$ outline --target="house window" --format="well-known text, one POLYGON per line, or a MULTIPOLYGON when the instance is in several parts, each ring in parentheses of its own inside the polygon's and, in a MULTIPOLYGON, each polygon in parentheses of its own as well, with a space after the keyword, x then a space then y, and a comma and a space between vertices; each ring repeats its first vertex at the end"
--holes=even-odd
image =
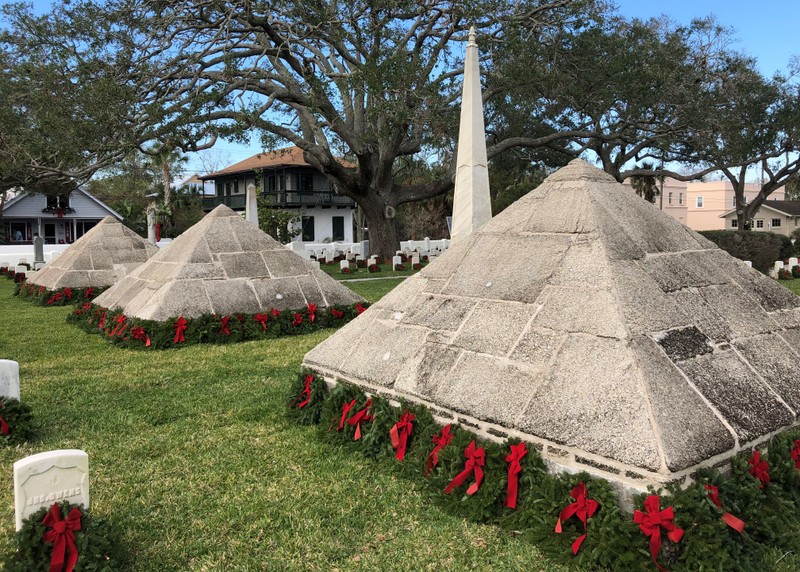
POLYGON ((756 228, 763 229, 764 227, 764 220, 762 219, 758 219, 754 222, 756 223, 755 226, 756 228))
POLYGON ((266 190, 269 192, 275 192, 278 190, 277 183, 277 179, 276 175, 269 175, 266 179, 266 190))
POLYGON ((27 227, 26 223, 22 222, 11 222, 9 226, 10 226, 10 238, 11 242, 22 242, 27 240, 27 227))
POLYGON ((69 208, 69 194, 63 195, 54 196, 48 195, 46 196, 47 204, 47 209, 58 210, 65 210, 69 208))
POLYGON ((668 195, 668 204, 671 205, 672 203, 672 197, 673 193, 671 192, 669 192, 668 195))
POLYGON ((679 193, 679 205, 682 205, 683 203, 683 192, 679 193))
POLYGON ((704 204, 704 198, 701 196, 697 196, 696 199, 696 208, 703 208, 704 204))
POLYGON ((313 175, 307 174, 298 174, 298 190, 303 191, 313 191, 314 186, 313 183, 313 175))
POLYGON ((332 219, 332 227, 333 235, 332 237, 333 241, 344 241, 344 216, 333 216, 332 219))
POLYGON ((773 218, 775 219, 771 219, 771 224, 772 228, 780 228, 781 226, 781 219, 777 219, 773 218))
POLYGON ((239 182, 238 180, 234 180, 233 185, 233 193, 235 194, 239 194, 240 190, 239 189, 239 182))
POLYGON ((315 237, 314 230, 314 216, 302 216, 302 240, 306 242, 314 241, 315 237))
POLYGON ((737 229, 738 227, 738 219, 732 219, 731 222, 731 228, 737 229))

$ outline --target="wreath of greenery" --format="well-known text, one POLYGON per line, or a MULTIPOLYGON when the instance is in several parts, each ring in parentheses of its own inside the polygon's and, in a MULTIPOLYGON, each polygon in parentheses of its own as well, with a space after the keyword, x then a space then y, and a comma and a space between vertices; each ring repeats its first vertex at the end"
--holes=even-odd
MULTIPOLYGON (((405 477, 417 481, 437 505, 452 513, 479 522, 496 524, 534 543, 554 561, 595 570, 656 570, 649 549, 649 540, 633 521, 633 515, 622 510, 612 483, 586 474, 549 474, 535 444, 526 443, 527 453, 520 463, 517 508, 505 508, 508 464, 504 461, 510 447, 520 441, 486 442, 456 424, 451 425, 452 441, 438 452, 439 463, 426 478, 426 460, 433 447, 432 436, 440 431, 428 409, 401 404, 399 408, 390 406, 387 400, 372 395, 372 421, 361 425, 361 439, 354 441, 354 427, 345 422, 339 431, 344 406, 356 400, 345 416, 345 420, 364 407, 369 397, 359 388, 341 381, 314 406, 320 406, 319 438, 350 450, 360 450, 365 456, 390 463, 405 477), (554 527, 562 510, 574 501, 569 492, 581 481, 586 485, 589 497, 599 502, 600 508, 588 522, 585 541, 575 556, 570 546, 584 531, 582 523, 574 517, 563 522, 563 533, 555 534, 554 527), (443 489, 464 467, 464 450, 472 440, 485 449, 484 480, 474 496, 464 494, 473 478, 447 495, 443 489), (404 461, 396 461, 388 432, 406 409, 416 416, 404 461)), ((657 562, 673 571, 793 571, 800 568, 800 471, 792 455, 794 451, 800 465, 800 431, 791 430, 772 439, 763 458, 769 465, 770 480, 764 487, 750 472, 750 451, 733 457, 729 470, 724 474, 715 469, 701 469, 691 484, 682 488, 677 482, 651 494, 660 494, 660 509, 674 507, 675 523, 686 531, 680 542, 675 544, 662 534, 662 546, 657 562), (746 522, 743 533, 736 532, 720 519, 726 511, 746 522), (706 485, 717 486, 723 509, 712 503, 706 485)), ((642 511, 646 494, 633 496, 634 508, 642 511)), ((309 421, 294 408, 289 413, 305 424, 309 421)))
POLYGON ((19 283, 15 286, 14 295, 31 302, 43 306, 62 306, 75 304, 79 304, 91 301, 109 287, 88 287, 72 288, 68 287, 51 290, 43 286, 40 286, 27 282, 19 283))
POLYGON ((7 435, 0 434, 0 440, 7 446, 15 445, 30 441, 34 434, 32 420, 32 414, 30 406, 10 397, 0 397, 0 416, 8 426, 9 430, 7 435))
POLYGON ((123 347, 139 349, 161 349, 201 343, 215 343, 220 344, 304 334, 325 328, 337 328, 352 320, 368 307, 367 302, 351 305, 337 305, 329 307, 317 307, 310 305, 298 310, 271 311, 267 313, 251 314, 236 313, 228 316, 206 315, 195 318, 174 317, 162 322, 129 317, 119 310, 110 310, 89 302, 77 304, 71 315, 67 315, 67 322, 74 324, 88 332, 102 335, 110 342, 123 347), (185 320, 185 327, 182 331, 183 341, 176 336, 178 320, 185 320))
MULTIPOLYGON (((78 507, 82 513, 80 530, 74 531, 75 543, 78 553, 78 561, 75 567, 75 572, 113 572, 120 569, 121 550, 118 531, 107 519, 93 517, 89 510, 63 500, 59 505, 64 520, 71 509, 78 507)), ((53 545, 44 543, 43 536, 47 529, 42 523, 50 507, 43 507, 24 520, 22 528, 16 533, 15 539, 16 549, 7 560, 6 567, 7 572, 49 572, 53 545)))

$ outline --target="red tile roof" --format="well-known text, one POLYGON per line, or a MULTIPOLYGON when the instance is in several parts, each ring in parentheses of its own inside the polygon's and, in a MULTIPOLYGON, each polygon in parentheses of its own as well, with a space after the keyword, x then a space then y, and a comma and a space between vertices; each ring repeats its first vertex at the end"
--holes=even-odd
MULTIPOLYGON (((303 157, 303 150, 298 147, 295 146, 257 154, 238 163, 234 164, 219 171, 200 177, 203 181, 229 175, 252 172, 254 170, 268 168, 275 168, 287 166, 309 166, 303 157)), ((349 163, 342 161, 343 165, 349 163)))

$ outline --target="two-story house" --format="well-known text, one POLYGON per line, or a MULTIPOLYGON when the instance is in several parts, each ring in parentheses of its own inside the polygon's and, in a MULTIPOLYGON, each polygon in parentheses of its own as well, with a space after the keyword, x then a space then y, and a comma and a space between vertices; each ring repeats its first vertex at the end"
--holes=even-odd
POLYGON ((23 192, 6 201, 2 213, 2 230, 4 242, 11 244, 31 244, 35 233, 43 237, 46 244, 70 244, 81 237, 105 217, 110 215, 121 221, 122 216, 107 205, 83 189, 76 189, 70 193, 57 196, 23 192))
POLYGON ((221 203, 244 214, 247 185, 253 184, 271 208, 285 209, 296 213, 303 231, 294 240, 305 242, 353 242, 353 212, 357 205, 352 199, 336 194, 329 180, 304 160, 302 150, 296 146, 268 152, 260 153, 219 171, 200 177, 204 181, 213 179, 216 195, 203 197, 203 209, 208 212, 221 203))

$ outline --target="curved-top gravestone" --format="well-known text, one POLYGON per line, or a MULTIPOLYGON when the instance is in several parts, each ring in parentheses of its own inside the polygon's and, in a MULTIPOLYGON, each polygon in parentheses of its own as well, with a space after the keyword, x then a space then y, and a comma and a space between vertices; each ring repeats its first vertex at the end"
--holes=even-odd
POLYGON ((123 276, 139 266, 156 253, 158 249, 111 216, 107 216, 61 254, 48 263, 40 270, 29 277, 28 282, 54 291, 62 288, 107 287, 113 284, 123 276))
POLYGON ((353 382, 367 391, 426 404, 442 419, 455 419, 490 437, 516 436, 540 445, 544 459, 567 470, 585 470, 637 489, 682 478, 699 467, 717 463, 795 423, 800 401, 800 298, 741 262, 632 193, 606 174, 579 160, 553 174, 541 185, 401 285, 305 356, 304 363, 328 377, 353 382))
POLYGON ((221 315, 268 312, 273 308, 279 310, 304 308, 309 302, 320 306, 347 305, 365 301, 363 299, 319 269, 314 267, 226 206, 220 205, 144 264, 95 299, 95 303, 106 308, 121 309, 129 317, 160 321, 179 316, 190 318, 213 314, 221 315))

